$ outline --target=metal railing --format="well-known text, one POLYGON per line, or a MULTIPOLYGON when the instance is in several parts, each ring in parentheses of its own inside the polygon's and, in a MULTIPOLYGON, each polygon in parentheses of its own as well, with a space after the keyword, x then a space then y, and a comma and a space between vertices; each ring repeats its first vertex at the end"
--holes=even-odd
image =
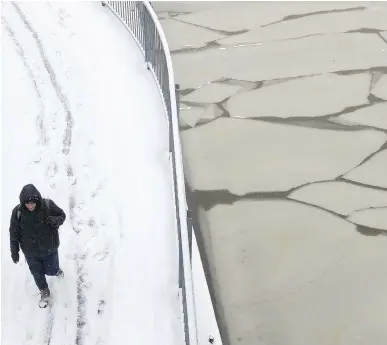
POLYGON ((169 127, 169 144, 170 158, 173 174, 173 186, 177 233, 179 246, 179 288, 183 313, 185 345, 198 345, 197 332, 196 313, 193 287, 191 262, 192 230, 186 199, 185 184, 182 160, 181 144, 180 143, 178 114, 179 108, 179 100, 176 96, 179 86, 175 84, 171 57, 165 36, 160 23, 150 3, 145 1, 106 1, 101 3, 108 8, 117 16, 130 32, 144 55, 147 68, 153 75, 162 98, 169 127))

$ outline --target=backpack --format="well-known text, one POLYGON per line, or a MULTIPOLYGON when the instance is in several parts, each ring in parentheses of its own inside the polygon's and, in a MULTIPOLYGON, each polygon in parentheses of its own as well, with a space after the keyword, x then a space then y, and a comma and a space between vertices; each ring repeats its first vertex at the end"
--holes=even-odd
MULTIPOLYGON (((44 203, 45 201, 46 208, 49 212, 50 210, 50 208, 49 203, 50 199, 47 199, 43 198, 44 203)), ((21 212, 21 206, 19 203, 18 208, 17 215, 17 219, 20 220, 21 212)))

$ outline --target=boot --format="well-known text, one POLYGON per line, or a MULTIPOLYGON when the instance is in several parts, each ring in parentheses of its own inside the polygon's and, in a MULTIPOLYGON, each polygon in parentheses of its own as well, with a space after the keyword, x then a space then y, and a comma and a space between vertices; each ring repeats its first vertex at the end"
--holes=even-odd
POLYGON ((46 288, 41 290, 41 298, 38 304, 40 308, 46 308, 48 305, 50 295, 50 291, 48 287, 46 288))
POLYGON ((46 288, 41 290, 41 300, 47 300, 50 296, 50 291, 48 287, 46 288))
POLYGON ((64 278, 64 272, 59 268, 58 272, 57 272, 56 276, 60 278, 64 278))

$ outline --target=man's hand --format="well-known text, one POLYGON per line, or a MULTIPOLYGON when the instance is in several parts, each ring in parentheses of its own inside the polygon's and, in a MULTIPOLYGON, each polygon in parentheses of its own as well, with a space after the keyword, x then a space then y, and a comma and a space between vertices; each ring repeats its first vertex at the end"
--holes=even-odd
POLYGON ((56 218, 54 216, 50 216, 46 218, 46 223, 51 227, 56 227, 58 224, 56 218))
POLYGON ((15 264, 19 262, 19 253, 12 253, 11 256, 12 259, 15 264))

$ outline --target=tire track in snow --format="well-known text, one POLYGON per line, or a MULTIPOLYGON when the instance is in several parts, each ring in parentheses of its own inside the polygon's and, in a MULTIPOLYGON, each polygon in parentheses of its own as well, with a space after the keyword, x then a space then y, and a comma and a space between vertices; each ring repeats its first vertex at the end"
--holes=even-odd
MULTIPOLYGON (((2 16, 2 22, 4 26, 7 33, 16 47, 16 51, 22 60, 23 64, 27 71, 27 73, 33 85, 33 89, 37 96, 39 103, 40 109, 39 113, 36 118, 35 122, 36 122, 39 140, 39 143, 46 147, 49 143, 49 138, 46 129, 44 125, 44 119, 45 107, 42 96, 37 83, 37 78, 33 71, 32 66, 28 63, 28 59, 23 48, 21 44, 17 38, 15 33, 10 26, 4 16, 2 16)), ((44 337, 44 345, 51 345, 51 339, 52 331, 54 320, 54 313, 52 305, 48 305, 47 310, 47 314, 45 319, 43 335, 44 337)))
POLYGON ((22 60, 24 65, 31 80, 33 84, 33 88, 38 98, 39 104, 41 110, 36 118, 36 122, 40 144, 44 145, 44 146, 48 144, 49 139, 46 133, 46 129, 44 126, 44 119, 45 107, 36 79, 37 79, 31 67, 28 62, 28 60, 25 54, 24 50, 19 41, 16 37, 15 32, 11 28, 6 19, 2 15, 2 22, 4 26, 7 33, 16 47, 16 51, 22 60))
MULTIPOLYGON (((87 315, 87 296, 86 291, 90 282, 86 282, 86 278, 88 274, 86 266, 87 253, 85 253, 79 238, 76 242, 76 254, 74 258, 76 267, 76 328, 75 345, 82 345, 87 342, 85 332, 85 328, 88 324, 87 315)), ((36 32, 31 26, 26 17, 17 5, 13 4, 19 15, 26 27, 32 34, 37 46, 44 65, 57 96, 62 105, 67 117, 66 116, 67 125, 63 142, 62 153, 66 156, 70 151, 72 140, 72 126, 73 118, 70 109, 70 105, 69 101, 62 91, 61 87, 57 81, 57 77, 53 69, 46 56, 41 40, 36 32)), ((69 197, 69 219, 76 236, 81 235, 82 225, 77 214, 77 204, 81 205, 77 199, 77 195, 75 192, 75 186, 77 181, 74 175, 73 169, 71 164, 69 162, 62 167, 67 174, 68 180, 68 186, 70 190, 69 197)), ((54 163, 47 168, 47 177, 55 176, 58 171, 58 166, 54 163)), ((99 314, 102 314, 106 301, 104 298, 102 303, 103 307, 99 306, 99 314)), ((103 338, 101 333, 98 338, 100 340, 103 338)), ((97 312, 94 305, 90 307, 97 312)), ((98 195, 98 191, 93 196, 98 195)), ((49 325, 46 330, 50 330, 49 325)), ((51 339, 49 335, 46 339, 51 339)))
POLYGON ((86 324, 85 311, 85 305, 87 300, 86 296, 84 292, 85 284, 85 277, 84 262, 86 258, 85 254, 80 255, 78 252, 76 257, 77 283, 77 328, 75 344, 78 345, 82 345, 84 337, 84 328, 86 324))
POLYGON ((46 70, 49 75, 52 84, 54 88, 58 98, 62 104, 66 115, 66 126, 65 133, 63 141, 63 147, 62 152, 66 155, 70 152, 72 140, 72 136, 73 118, 72 113, 70 109, 70 104, 68 99, 63 92, 61 87, 57 80, 57 76, 45 53, 44 47, 38 34, 32 27, 25 15, 20 8, 15 2, 10 2, 14 7, 25 25, 25 26, 32 34, 37 46, 46 70))
MULTIPOLYGON (((85 182, 89 181, 89 176, 79 175, 74 173, 72 164, 68 162, 66 169, 70 189, 69 208, 70 221, 74 232, 79 238, 76 245, 77 246, 75 259, 77 276, 76 286, 77 290, 77 320, 76 345, 90 342, 90 331, 85 333, 83 329, 94 321, 87 316, 96 311, 100 319, 105 320, 102 316, 106 303, 105 293, 101 295, 97 302, 93 300, 93 294, 88 294, 87 290, 91 287, 94 280, 89 274, 92 274, 93 268, 89 267, 91 258, 97 261, 103 261, 111 254, 106 249, 96 254, 91 257, 83 245, 87 243, 90 239, 85 240, 84 235, 87 235, 89 229, 83 229, 84 223, 83 211, 78 214, 78 207, 81 208, 86 200, 86 206, 88 206, 87 194, 80 196, 75 192, 78 176, 81 182, 78 184, 85 188, 85 182), (81 203, 78 197, 86 198, 81 203)), ((64 29, 68 29, 63 16, 71 17, 66 11, 61 8, 59 14, 61 21, 59 25, 64 29)), ((97 197, 102 187, 101 182, 98 187, 91 192, 91 198, 97 197)), ((104 340, 100 327, 96 327, 98 343, 104 340)), ((89 228, 94 228, 96 222, 92 216, 88 221, 89 228)), ((69 37, 73 36, 74 32, 70 32, 69 37)), ((77 172, 77 166, 73 166, 77 172)))
MULTIPOLYGON (((76 272, 77 279, 76 280, 76 294, 77 292, 76 301, 77 301, 76 334, 75 345, 82 345, 84 337, 84 328, 86 324, 85 311, 85 304, 87 299, 84 292, 85 284, 85 277, 84 262, 86 258, 86 254, 81 254, 79 246, 78 246, 77 251, 75 256, 76 272)), ((82 229, 78 225, 76 221, 77 217, 75 213, 76 201, 75 194, 73 191, 70 196, 69 203, 69 215, 71 226, 78 237, 82 229)), ((72 166, 69 163, 66 168, 66 172, 68 179, 70 185, 75 187, 76 183, 72 166)))
MULTIPOLYGON (((69 100, 63 92, 61 87, 57 80, 56 74, 46 55, 42 42, 37 32, 32 27, 26 16, 17 4, 13 2, 11 2, 26 27, 31 33, 34 39, 46 71, 52 84, 59 101, 62 105, 66 116, 66 127, 63 142, 62 153, 67 156, 71 150, 73 118, 71 113, 69 100)), ((76 328, 76 334, 75 345, 83 345, 83 328, 85 324, 83 308, 84 302, 82 290, 83 273, 81 268, 79 256, 77 254, 75 258, 76 263, 77 279, 77 305, 76 328)), ((45 326, 45 345, 49 345, 51 342, 52 329, 54 321, 54 310, 51 308, 51 312, 48 316, 45 326)), ((73 229, 77 232, 74 221, 74 215, 75 197, 73 191, 69 197, 69 201, 70 219, 73 229)), ((55 176, 58 171, 58 165, 54 162, 47 168, 46 175, 53 175, 51 177, 55 176)), ((66 171, 69 178, 69 185, 70 187, 75 184, 73 177, 71 165, 69 163, 66 171)))
POLYGON ((47 307, 48 309, 48 313, 45 326, 46 332, 45 331, 45 336, 44 345, 51 345, 51 337, 54 319, 53 308, 53 306, 49 304, 47 307))

